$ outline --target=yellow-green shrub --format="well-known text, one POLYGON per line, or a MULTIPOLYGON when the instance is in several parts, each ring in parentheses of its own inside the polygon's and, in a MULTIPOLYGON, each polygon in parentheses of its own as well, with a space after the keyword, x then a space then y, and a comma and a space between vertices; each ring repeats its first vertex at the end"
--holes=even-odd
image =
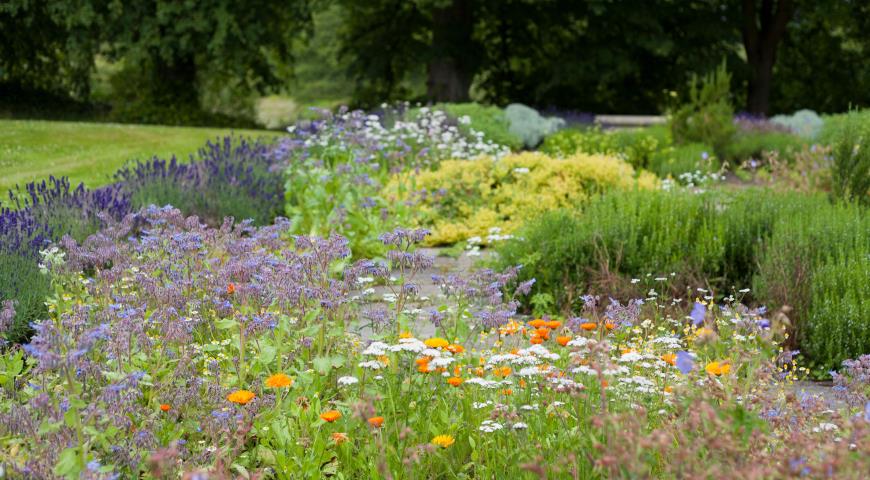
MULTIPOLYGON (((615 157, 602 155, 576 154, 560 159, 533 152, 527 152, 507 156, 497 161, 486 157, 475 160, 452 160, 442 162, 437 170, 421 172, 414 177, 416 193, 425 190, 426 194, 418 197, 420 223, 433 231, 427 239, 430 244, 450 244, 476 236, 486 237, 492 227, 500 227, 503 234, 512 232, 525 221, 545 211, 574 205, 585 200, 591 195, 613 188, 628 189, 652 189, 658 184, 655 176, 645 171, 637 173, 631 165, 615 157)), ((395 179, 387 187, 389 196, 405 200, 399 193, 400 179, 395 179)))

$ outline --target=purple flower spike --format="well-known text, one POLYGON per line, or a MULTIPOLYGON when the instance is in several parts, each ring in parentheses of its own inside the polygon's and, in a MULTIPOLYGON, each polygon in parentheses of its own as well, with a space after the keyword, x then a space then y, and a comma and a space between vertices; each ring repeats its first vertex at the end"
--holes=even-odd
POLYGON ((699 302, 695 302, 692 310, 689 316, 692 318, 694 326, 698 326, 703 323, 706 315, 706 309, 705 305, 699 302))
POLYGON ((691 354, 685 351, 678 351, 677 354, 675 363, 677 368, 684 374, 687 374, 694 370, 695 366, 694 360, 691 354))
POLYGON ((869 401, 865 404, 864 415, 864 420, 868 422, 870 422, 870 401, 869 401))

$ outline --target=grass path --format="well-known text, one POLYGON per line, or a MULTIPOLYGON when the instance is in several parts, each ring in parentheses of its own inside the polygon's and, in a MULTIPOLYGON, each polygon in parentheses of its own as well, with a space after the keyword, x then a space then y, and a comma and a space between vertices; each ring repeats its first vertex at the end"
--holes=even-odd
POLYGON ((80 182, 92 187, 110 183, 113 173, 129 159, 143 159, 155 156, 168 157, 174 154, 184 160, 209 140, 232 133, 256 137, 272 137, 276 132, 253 130, 234 130, 226 128, 204 128, 74 122, 14 120, 0 120, 0 200, 6 199, 6 191, 16 185, 46 178, 50 175, 69 177, 74 185, 80 182))

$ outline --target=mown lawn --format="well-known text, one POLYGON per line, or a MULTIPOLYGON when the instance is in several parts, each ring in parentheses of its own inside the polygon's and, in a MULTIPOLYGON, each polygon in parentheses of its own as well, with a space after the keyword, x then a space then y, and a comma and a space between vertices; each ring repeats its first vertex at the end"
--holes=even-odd
POLYGON ((218 128, 201 128, 99 123, 11 120, 0 120, 0 195, 5 199, 7 190, 34 180, 46 178, 50 175, 70 177, 73 184, 84 182, 87 186, 92 187, 109 183, 114 172, 130 159, 142 159, 154 156, 168 157, 173 154, 185 160, 208 140, 232 133, 256 137, 272 137, 276 132, 261 130, 237 130, 218 128))

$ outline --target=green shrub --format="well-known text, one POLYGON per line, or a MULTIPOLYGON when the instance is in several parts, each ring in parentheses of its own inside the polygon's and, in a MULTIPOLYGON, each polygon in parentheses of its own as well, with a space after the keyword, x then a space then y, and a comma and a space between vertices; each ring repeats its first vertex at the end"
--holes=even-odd
POLYGON ((797 135, 808 140, 815 140, 822 131, 825 121, 812 110, 804 109, 796 112, 792 115, 777 115, 769 119, 772 123, 786 127, 797 135))
POLYGON ((813 359, 813 368, 818 376, 826 375, 829 370, 838 368, 844 360, 858 357, 870 351, 870 256, 864 254, 849 259, 845 258, 824 265, 814 273, 810 290, 811 301, 805 324, 804 338, 801 344, 805 354, 813 359))
POLYGON ((510 126, 510 133, 522 140, 525 147, 529 148, 533 148, 540 144, 543 138, 554 133, 564 126, 564 120, 555 117, 547 118, 542 116, 533 108, 520 104, 512 104, 507 106, 504 112, 510 126))
POLYGON ((572 207, 597 193, 613 189, 652 189, 658 185, 657 179, 648 172, 637 173, 630 165, 614 157, 579 153, 565 158, 553 158, 537 152, 524 152, 509 155, 497 161, 484 157, 473 160, 451 160, 442 162, 437 170, 421 172, 411 177, 414 182, 414 189, 404 188, 409 182, 404 175, 394 176, 383 196, 396 199, 392 204, 401 204, 417 199, 414 209, 423 226, 433 231, 425 240, 432 244, 452 244, 475 236, 486 237, 491 228, 499 228, 504 233, 511 233, 525 221, 547 210, 572 207), (424 197, 419 192, 429 192, 424 197))
POLYGON ((730 77, 724 62, 715 71, 701 78, 693 75, 689 83, 689 95, 688 102, 679 107, 673 114, 670 121, 671 130, 674 141, 679 144, 697 142, 707 143, 713 146, 717 153, 722 153, 736 131, 733 121, 734 112, 729 99, 730 95, 730 77))
POLYGON ((831 115, 826 115, 818 139, 820 143, 829 145, 835 143, 837 138, 841 136, 843 131, 852 128, 859 131, 870 126, 870 109, 863 109, 859 110, 853 110, 846 113, 831 115))
POLYGON ((724 148, 722 152, 722 159, 732 165, 739 165, 745 161, 751 159, 761 160, 764 152, 778 152, 781 159, 788 160, 798 151, 806 145, 806 141, 800 137, 782 132, 740 132, 724 148))
POLYGON ((709 173, 717 171, 720 167, 719 161, 715 156, 712 146, 701 143, 688 143, 659 150, 650 156, 650 161, 647 168, 662 178, 670 177, 677 178, 682 174, 696 172, 709 173))
POLYGON ((752 285, 752 298, 774 309, 787 305, 792 335, 791 347, 803 348, 815 343, 828 345, 807 351, 815 365, 832 366, 855 352, 856 344, 824 339, 824 331, 811 323, 820 316, 835 309, 845 312, 827 322, 843 322, 844 327, 866 317, 867 283, 866 262, 870 255, 870 219, 862 206, 829 203, 823 195, 785 194, 767 190, 750 189, 732 194, 723 191, 694 194, 686 191, 612 192, 592 200, 579 211, 554 211, 526 224, 515 237, 499 247, 499 261, 504 265, 523 264, 520 281, 535 278, 534 294, 551 294, 562 310, 576 310, 578 297, 584 293, 607 293, 619 297, 645 296, 651 285, 631 283, 630 278, 650 279, 647 275, 666 277, 671 292, 680 297, 688 286, 709 285, 720 293, 752 285), (845 271, 854 262, 856 271, 845 271), (839 287, 850 281, 849 290, 839 287))
POLYGON ((865 125, 855 121, 846 123, 838 135, 833 138, 833 163, 831 171, 832 185, 832 193, 834 197, 850 201, 856 201, 863 204, 870 204, 870 123, 865 125))
POLYGON ((469 124, 459 123, 460 130, 469 135, 469 127, 484 134, 485 139, 490 140, 495 143, 510 147, 513 151, 520 150, 523 146, 523 139, 511 131, 511 125, 503 109, 496 106, 488 106, 475 103, 454 103, 452 104, 439 104, 434 107, 438 109, 442 109, 447 112, 450 117, 457 119, 467 116, 470 120, 469 124))
POLYGON ((652 157, 671 146, 671 142, 666 130, 661 127, 653 127, 638 129, 603 131, 598 127, 590 129, 566 129, 546 137, 540 149, 544 153, 555 156, 567 156, 580 152, 590 154, 600 154, 617 156, 623 159, 637 169, 648 168, 652 162, 652 157))
MULTIPOLYGON (((5 334, 6 340, 12 343, 19 343, 26 342, 30 334, 30 323, 47 317, 47 309, 44 303, 51 291, 50 277, 41 273, 36 263, 32 258, 6 253, 0 253, 0 276, 3 280, 0 284, 0 304, 6 300, 14 300, 15 316, 12 326, 5 334)), ((0 338, 4 337, 4 332, 0 332, 0 338)))
POLYGON ((757 254, 757 268, 752 287, 759 298, 772 307, 787 305, 792 309, 791 318, 796 335, 795 340, 800 343, 805 342, 805 330, 808 313, 811 309, 811 289, 816 271, 827 264, 859 259, 870 254, 870 218, 866 214, 866 209, 855 205, 833 204, 823 201, 823 196, 811 196, 819 201, 796 203, 787 215, 781 214, 777 219, 769 238, 757 254))

